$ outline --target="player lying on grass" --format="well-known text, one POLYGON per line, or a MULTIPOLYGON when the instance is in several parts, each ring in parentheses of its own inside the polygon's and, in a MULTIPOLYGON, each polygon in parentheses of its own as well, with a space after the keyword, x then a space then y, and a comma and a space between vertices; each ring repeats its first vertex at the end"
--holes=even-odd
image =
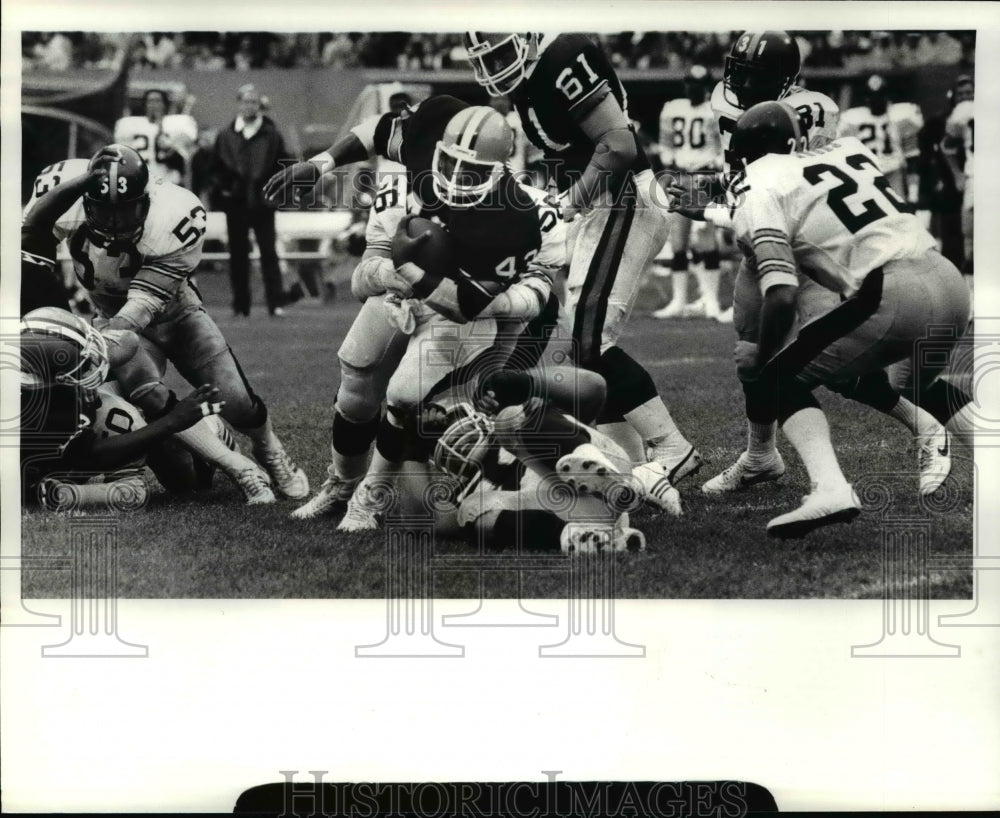
MULTIPOLYGON (((799 537, 819 526, 854 518, 860 511, 858 500, 839 467, 825 418, 812 392, 823 384, 847 394, 862 388, 883 398, 882 410, 906 424, 921 441, 921 494, 928 494, 940 487, 950 470, 949 435, 932 415, 899 397, 889 385, 883 369, 909 356, 931 326, 952 328, 956 339, 966 330, 969 296, 958 270, 937 252, 934 240, 880 172, 873 156, 858 139, 846 137, 817 150, 808 150, 799 114, 783 102, 765 102, 751 108, 738 120, 729 150, 743 170, 728 190, 735 235, 755 277, 760 296, 737 289, 736 299, 750 298, 758 317, 758 344, 740 342, 735 353, 742 380, 753 386, 804 462, 813 488, 799 508, 769 521, 768 534, 783 537, 799 537), (796 314, 796 295, 803 276, 841 296, 842 303, 806 324, 789 340, 796 314)), ((775 450, 775 460, 744 471, 744 483, 777 478, 785 469, 775 450)), ((922 362, 921 378, 928 382, 938 376, 947 358, 922 362)), ((748 306, 738 301, 737 312, 748 306)))
MULTIPOLYGON (((168 409, 147 424, 140 410, 119 395, 113 382, 104 382, 110 368, 107 340, 83 319, 56 308, 43 308, 33 311, 20 322, 21 391, 21 473, 25 505, 39 503, 49 509, 74 510, 86 507, 136 509, 145 504, 148 490, 142 468, 148 455, 174 435, 190 438, 194 426, 204 426, 212 436, 217 433, 208 424, 222 408, 217 389, 206 384, 179 401, 171 392, 168 409), (103 482, 87 484, 89 479, 103 475, 103 482)), ((120 332, 112 343, 118 348, 129 345, 128 332, 120 332)))
MULTIPOLYGON (((67 240, 76 277, 92 298, 107 329, 135 332, 153 365, 156 380, 162 380, 169 360, 191 384, 211 383, 217 386, 225 403, 222 416, 228 423, 251 439, 254 457, 264 466, 275 488, 286 497, 299 498, 308 495, 308 479, 289 457, 271 425, 265 404, 253 391, 223 335, 207 312, 189 278, 201 260, 206 220, 205 210, 193 193, 156 177, 151 177, 143 159, 134 150, 121 144, 104 147, 90 161, 70 159, 49 168, 37 178, 33 198, 26 208, 23 232, 28 234, 36 271, 47 261, 54 266, 56 241, 67 240)), ((249 501, 261 502, 271 490, 261 471, 243 473, 243 480, 231 471, 249 501)), ((225 461, 228 451, 224 446, 216 454, 225 461)))
MULTIPOLYGON (((644 504, 677 516, 682 513, 679 494, 669 481, 663 464, 645 463, 635 467, 625 450, 593 426, 607 396, 607 385, 599 374, 569 366, 524 371, 496 370, 482 377, 475 386, 475 402, 485 411, 462 413, 443 433, 434 448, 434 463, 457 479, 459 488, 454 525, 472 544, 488 548, 526 550, 561 550, 570 553, 645 549, 645 535, 629 526, 629 512, 644 504)), ((439 532, 448 535, 450 520, 439 518, 439 532)))

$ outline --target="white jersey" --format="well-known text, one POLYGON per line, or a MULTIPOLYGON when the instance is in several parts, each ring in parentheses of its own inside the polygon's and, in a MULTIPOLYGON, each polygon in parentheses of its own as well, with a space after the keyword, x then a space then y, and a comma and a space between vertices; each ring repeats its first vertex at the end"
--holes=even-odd
MULTIPOLYGON (((114 316, 129 298, 140 299, 154 314, 154 322, 168 320, 184 307, 202 302, 187 280, 200 262, 206 229, 207 215, 198 198, 187 190, 158 177, 151 178, 147 188, 151 205, 138 241, 119 247, 102 247, 92 242, 81 197, 56 222, 53 232, 57 240, 67 241, 76 277, 106 317, 114 316)), ((30 209, 39 195, 64 181, 85 173, 89 164, 87 159, 73 159, 49 167, 36 179, 34 193, 25 210, 30 209)))
POLYGON ((116 122, 114 132, 114 141, 134 148, 147 163, 151 174, 161 176, 176 183, 181 181, 178 173, 165 164, 171 152, 176 151, 187 161, 195 146, 198 134, 197 124, 191 116, 184 114, 166 115, 160 122, 154 123, 144 116, 136 116, 124 117, 116 122))
POLYGON ((798 284, 797 273, 802 273, 825 287, 847 297, 854 295, 869 272, 892 260, 917 257, 935 246, 935 241, 912 212, 912 208, 891 187, 877 165, 876 158, 857 138, 845 137, 818 150, 787 155, 769 154, 751 163, 729 191, 735 237, 764 291, 775 284, 798 284))
POLYGON ((694 107, 687 98, 678 98, 665 103, 661 111, 659 123, 659 143, 660 157, 665 166, 672 166, 684 171, 695 171, 705 169, 720 169, 722 165, 722 146, 718 128, 715 123, 712 105, 707 101, 694 107))
POLYGON ((883 173, 893 173, 905 166, 905 158, 898 124, 890 115, 888 110, 880 115, 874 115, 866 105, 845 110, 841 116, 838 136, 850 136, 858 138, 875 157, 883 173))
POLYGON ((964 100, 957 104, 949 116, 946 125, 946 139, 954 145, 961 145, 965 154, 965 164, 963 170, 966 176, 973 176, 974 140, 974 100, 964 100))
MULTIPOLYGON (((837 138, 838 123, 840 115, 838 106, 831 98, 823 94, 792 86, 788 93, 779 100, 796 109, 805 127, 810 149, 819 148, 837 138)), ((711 97, 711 106, 714 113, 720 134, 723 149, 724 169, 728 172, 732 169, 733 163, 727 152, 736 123, 744 110, 729 102, 724 91, 724 84, 721 80, 716 86, 711 97)))

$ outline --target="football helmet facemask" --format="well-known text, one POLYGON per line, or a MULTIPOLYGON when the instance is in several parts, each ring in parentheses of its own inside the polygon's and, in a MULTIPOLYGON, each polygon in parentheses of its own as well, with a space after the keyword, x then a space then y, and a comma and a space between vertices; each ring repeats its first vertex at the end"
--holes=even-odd
POLYGON ((28 389, 42 389, 54 386, 71 386, 89 391, 96 390, 107 378, 109 370, 108 348, 105 338, 84 319, 59 308, 45 307, 28 312, 20 321, 21 369, 21 387, 28 389))
POLYGON ((471 207, 483 201, 503 176, 506 162, 514 149, 514 132, 500 113, 488 106, 478 106, 463 109, 450 120, 436 146, 432 162, 432 181, 435 194, 446 204, 453 207, 471 207))
POLYGON ((457 417, 439 438, 435 446, 434 461, 439 468, 455 477, 459 481, 463 493, 481 473, 484 460, 488 452, 496 445, 493 433, 494 423, 489 417, 472 409, 468 404, 459 404, 461 411, 456 413, 457 417))
POLYGON ((517 34, 513 33, 497 33, 465 32, 464 41, 467 57, 472 66, 477 83, 486 88, 491 96, 504 96, 514 90, 526 77, 529 64, 537 58, 537 49, 540 35, 536 33, 517 34))
POLYGON ((760 102, 781 99, 789 91, 801 68, 801 59, 797 42, 786 32, 780 31, 748 32, 743 33, 736 41, 725 63, 723 82, 727 101, 745 110, 760 102))
POLYGON ((774 101, 758 103, 742 114, 737 121, 730 143, 729 151, 746 165, 767 154, 787 154, 808 148, 808 137, 795 109, 785 103, 774 101))
POLYGON ((146 163, 133 148, 121 144, 114 144, 102 149, 91 160, 90 171, 98 161, 105 161, 109 153, 117 154, 118 162, 108 162, 107 174, 96 188, 84 194, 83 202, 87 225, 92 236, 105 246, 115 243, 136 241, 141 235, 150 206, 150 199, 147 190, 149 172, 146 163))

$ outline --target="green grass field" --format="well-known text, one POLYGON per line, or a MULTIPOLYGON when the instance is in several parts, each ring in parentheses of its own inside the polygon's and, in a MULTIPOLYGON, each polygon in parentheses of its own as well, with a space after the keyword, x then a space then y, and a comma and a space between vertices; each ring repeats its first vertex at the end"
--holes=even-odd
MULTIPOLYGON (((700 483, 731 463, 745 444, 742 395, 731 364, 733 329, 705 320, 657 321, 646 316, 660 303, 650 292, 637 309, 622 344, 647 366, 678 423, 707 460, 702 473, 680 486, 686 509, 683 518, 659 517, 644 511, 633 515, 633 524, 646 531, 647 552, 617 557, 618 598, 880 598, 883 592, 883 516, 868 511, 852 524, 818 531, 802 541, 782 542, 765 537, 766 520, 796 506, 808 487, 805 471, 787 442, 780 443, 789 471, 779 484, 762 486, 728 498, 707 498, 700 493, 700 483)), ((289 500, 267 507, 244 507, 237 489, 218 476, 212 492, 184 503, 158 493, 144 512, 119 518, 118 592, 125 598, 332 598, 381 597, 385 591, 386 553, 385 534, 339 535, 335 519, 301 522, 287 518, 297 504, 289 500)), ((254 386, 269 404, 277 431, 316 489, 326 473, 331 408, 338 383, 337 347, 359 306, 346 294, 332 305, 305 303, 289 309, 286 320, 270 320, 261 306, 246 322, 231 319, 225 275, 205 273, 198 278, 208 304, 254 386)), ((822 389, 816 394, 827 411, 842 468, 850 480, 890 485, 895 501, 888 513, 916 528, 929 525, 931 555, 971 556, 973 523, 973 468, 970 451, 957 449, 951 484, 955 500, 946 511, 927 514, 916 503, 916 452, 903 427, 822 389)), ((32 512, 23 517, 23 552, 26 556, 67 555, 73 518, 32 512)), ((71 590, 69 572, 28 570, 22 576, 24 597, 68 596, 71 590)), ((932 571, 925 579, 932 598, 972 598, 972 571, 932 571)), ((475 572, 442 570, 434 575, 436 596, 477 597, 480 592, 475 572)), ((561 597, 567 593, 564 572, 523 572, 523 597, 561 597)), ((491 598, 516 595, 516 575, 508 571, 484 574, 484 593, 491 598)), ((437 545, 442 553, 472 552, 465 544, 447 540, 437 545)))

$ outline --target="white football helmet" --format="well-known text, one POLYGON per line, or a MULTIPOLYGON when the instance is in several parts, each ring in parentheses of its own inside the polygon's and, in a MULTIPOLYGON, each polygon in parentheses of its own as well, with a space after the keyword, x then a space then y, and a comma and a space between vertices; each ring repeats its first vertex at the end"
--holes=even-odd
POLYGON ((541 35, 537 33, 499 33, 465 32, 464 39, 467 57, 472 66, 477 83, 486 88, 491 96, 504 96, 514 90, 526 77, 528 65, 535 60, 541 35))
POLYGON ((481 474, 483 461, 490 449, 496 447, 493 421, 485 415, 472 409, 468 404, 461 403, 456 406, 456 418, 437 441, 434 453, 434 462, 439 468, 455 477, 460 483, 460 497, 464 494, 481 474))
POLYGON ((432 162, 432 182, 435 193, 443 202, 453 207, 471 207, 483 201, 503 176, 506 163, 514 149, 514 133, 502 114, 487 106, 476 106, 462 110, 449 121, 442 137, 437 143, 432 162))
POLYGON ((90 391, 97 389, 107 378, 110 366, 106 339, 84 319, 65 310, 53 307, 43 307, 27 313, 20 322, 21 368, 21 387, 32 389, 43 389, 50 386, 74 386, 90 391))

